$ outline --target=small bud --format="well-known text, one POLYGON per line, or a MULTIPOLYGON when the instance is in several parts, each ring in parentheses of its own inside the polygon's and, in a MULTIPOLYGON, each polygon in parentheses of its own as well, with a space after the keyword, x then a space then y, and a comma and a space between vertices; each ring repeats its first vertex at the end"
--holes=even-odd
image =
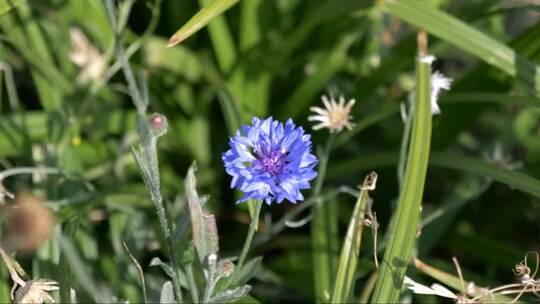
POLYGON ((168 124, 167 119, 164 115, 157 113, 155 113, 150 117, 149 122, 150 130, 152 134, 153 135, 157 137, 164 135, 167 131, 168 124))
POLYGON ((233 274, 234 268, 234 264, 231 260, 227 259, 223 259, 218 262, 217 269, 218 274, 222 277, 228 277, 233 274))

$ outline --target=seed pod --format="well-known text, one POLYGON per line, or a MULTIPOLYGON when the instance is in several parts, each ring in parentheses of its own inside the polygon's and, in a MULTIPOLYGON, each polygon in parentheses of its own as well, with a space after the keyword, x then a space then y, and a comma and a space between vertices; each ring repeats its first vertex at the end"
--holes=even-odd
POLYGON ((5 219, 4 226, 3 243, 8 251, 16 251, 25 253, 29 253, 35 250, 48 239, 52 232, 55 223, 55 219, 53 214, 44 204, 42 200, 27 192, 20 192, 13 203, 3 208, 2 212, 5 219))

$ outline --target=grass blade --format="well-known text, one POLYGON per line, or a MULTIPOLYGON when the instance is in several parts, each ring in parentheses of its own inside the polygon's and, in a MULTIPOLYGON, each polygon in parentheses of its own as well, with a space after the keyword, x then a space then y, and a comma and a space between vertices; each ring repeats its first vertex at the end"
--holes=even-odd
POLYGON ((518 55, 513 49, 481 32, 458 19, 446 13, 431 7, 422 2, 414 0, 403 0, 397 1, 389 0, 382 1, 380 6, 382 10, 420 28, 424 29, 430 33, 477 57, 485 62, 498 68, 510 75, 518 78, 523 81, 538 93, 540 92, 540 76, 538 76, 538 67, 524 58, 518 55))
MULTIPOLYGON (((440 167, 457 170, 486 177, 507 185, 511 188, 523 191, 540 199, 540 180, 521 172, 507 169, 500 165, 489 163, 483 160, 477 158, 446 154, 448 153, 432 152, 429 161, 430 165, 440 167)), ((365 155, 360 159, 355 159, 350 161, 346 161, 331 167, 328 173, 328 178, 333 178, 344 175, 363 170, 369 170, 376 168, 395 165, 399 155, 395 152, 380 152, 370 155, 365 155)))
POLYGON ((317 72, 299 85, 287 100, 281 109, 279 117, 289 117, 294 118, 305 111, 313 101, 313 100, 326 83, 342 65, 345 59, 348 50, 354 40, 354 36, 345 36, 336 47, 328 51, 317 64, 317 72))
POLYGON ((0 1, 0 15, 2 15, 8 12, 12 9, 16 7, 22 3, 26 1, 27 0, 13 0, 7 1, 9 0, 2 0, 4 1, 0 1))
POLYGON ((238 0, 215 0, 207 4, 184 25, 170 38, 167 46, 171 47, 181 42, 199 30, 206 25, 213 19, 221 14, 228 9, 240 1, 238 0))
POLYGON ((361 191, 355 206, 348 228, 347 233, 344 240, 331 297, 331 303, 343 303, 347 302, 353 287, 362 238, 365 212, 370 199, 368 193, 369 191, 374 189, 376 185, 377 174, 372 172, 365 178, 361 187, 361 191))
POLYGON ((372 301, 376 303, 394 303, 398 302, 403 278, 409 262, 416 237, 416 232, 419 220, 420 207, 422 199, 429 157, 432 118, 430 98, 430 83, 431 69, 430 64, 417 60, 415 101, 413 109, 413 128, 410 141, 404 183, 400 195, 397 209, 395 213, 396 221, 392 228, 391 235, 381 268, 380 275, 375 288, 372 301))

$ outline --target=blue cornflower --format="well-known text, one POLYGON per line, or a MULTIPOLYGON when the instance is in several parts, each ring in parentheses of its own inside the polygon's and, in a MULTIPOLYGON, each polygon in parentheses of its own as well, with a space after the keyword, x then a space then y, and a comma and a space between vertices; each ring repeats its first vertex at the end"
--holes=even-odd
POLYGON ((245 125, 229 140, 230 149, 221 156, 225 166, 226 172, 233 177, 230 187, 240 189, 244 194, 237 203, 251 199, 264 200, 268 205, 274 200, 279 204, 285 199, 293 203, 304 200, 300 190, 310 188, 310 181, 316 177, 317 173, 314 168, 319 160, 311 153, 311 144, 310 135, 305 134, 302 127, 296 127, 291 118, 284 124, 270 117, 263 121, 257 118, 253 118, 251 126, 245 125))

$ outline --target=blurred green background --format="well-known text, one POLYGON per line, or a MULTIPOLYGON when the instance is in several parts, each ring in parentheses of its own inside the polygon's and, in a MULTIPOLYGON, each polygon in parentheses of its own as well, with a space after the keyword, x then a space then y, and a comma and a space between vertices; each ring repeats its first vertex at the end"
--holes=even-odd
MULTIPOLYGON (((144 75, 148 82, 151 111, 167 115, 170 129, 159 141, 159 158, 163 189, 173 223, 178 220, 184 209, 183 180, 191 161, 197 161, 199 192, 212 195, 206 208, 216 215, 222 256, 237 254, 243 242, 249 221, 245 206, 234 204, 238 196, 229 187, 230 179, 224 172, 221 155, 227 148, 228 135, 253 117, 293 118, 308 130, 309 106, 319 105, 322 93, 356 99, 353 115, 358 128, 340 135, 329 162, 328 177, 322 192, 344 185, 356 187, 371 169, 379 174, 377 189, 372 193, 383 236, 399 192, 396 167, 403 126, 398 110, 414 87, 414 69, 417 28, 388 13, 371 1, 327 0, 244 0, 176 47, 166 48, 168 38, 193 16, 207 0, 176 0, 134 1, 119 1, 120 24, 130 61, 138 77, 144 75)), ((139 140, 135 131, 135 110, 129 98, 123 76, 114 57, 114 41, 102 0, 13 0, 15 8, 0 17, 0 65, 1 75, 0 162, 4 168, 23 166, 59 168, 64 174, 46 176, 19 176, 3 181, 7 190, 30 189, 46 197, 60 224, 57 228, 72 237, 85 270, 104 293, 134 302, 142 301, 137 272, 120 243, 125 240, 143 267, 151 298, 157 298, 165 276, 159 268, 147 266, 153 256, 166 259, 156 214, 129 150, 139 140), (72 61, 76 48, 86 49, 94 65, 102 59, 105 67, 94 66, 97 76, 84 79, 81 67, 72 61), (78 28, 87 38, 77 45, 69 31, 78 28)), ((467 40, 451 44, 444 33, 456 30, 442 23, 443 34, 429 35, 429 50, 439 58, 433 66, 455 80, 450 91, 441 97, 442 114, 433 117, 432 151, 450 155, 461 155, 521 170, 533 177, 540 177, 540 114, 534 83, 507 74, 498 62, 471 52, 467 40)), ((423 228, 417 254, 426 262, 453 273, 452 255, 459 259, 466 277, 481 286, 513 281, 512 268, 528 250, 539 249, 540 210, 539 199, 477 174, 436 164, 429 167, 423 203, 423 216, 446 204, 452 207, 423 228)), ((262 302, 313 302, 313 282, 309 225, 284 231, 271 240, 257 244, 254 253, 265 257, 254 274, 252 296, 262 302)), ((437 8, 515 50, 526 69, 540 63, 540 39, 539 6, 532 1, 431 1, 418 1, 428 8, 437 8)), ((57 279, 62 269, 55 266, 61 253, 54 238, 32 255, 19 258, 30 276, 57 279)), ((355 200, 343 194, 329 202, 337 209, 338 227, 335 240, 342 240, 355 200)), ((356 281, 358 296, 373 268, 370 235, 366 235, 356 281)), ((294 206, 288 203, 262 207, 262 233, 294 206)), ((1 264, 0 301, 8 301, 10 285, 6 268, 1 264)), ((328 131, 312 132, 315 147, 325 144, 328 131)), ((461 158, 448 158, 449 162, 460 162, 461 158)))

